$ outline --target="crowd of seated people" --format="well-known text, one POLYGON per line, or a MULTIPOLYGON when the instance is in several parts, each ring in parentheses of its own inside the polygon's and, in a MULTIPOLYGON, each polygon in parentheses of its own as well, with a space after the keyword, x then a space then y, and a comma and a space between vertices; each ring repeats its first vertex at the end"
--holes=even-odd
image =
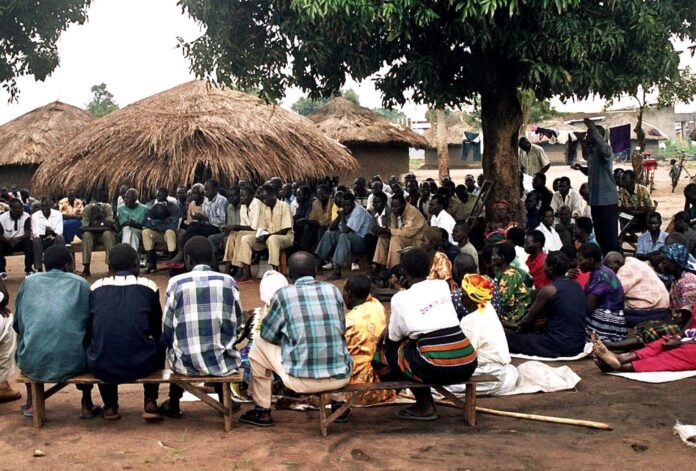
MULTIPOLYGON (((492 373, 499 381, 481 389, 494 393, 511 389, 516 377, 509 353, 551 357, 577 356, 591 341, 602 369, 648 371, 696 366, 691 342, 696 291, 695 235, 690 208, 674 216, 674 233, 666 235, 661 215, 629 172, 623 172, 617 205, 633 216, 633 226, 644 230, 633 256, 603 245, 594 235, 605 222, 591 219, 592 184, 573 191, 567 178, 559 179, 555 190, 547 189, 545 173, 534 174, 533 189, 518 201, 489 201, 489 213, 470 214, 482 183, 469 175, 461 186, 450 179, 417 181, 416 177, 356 179, 350 189, 333 181, 284 182, 278 177, 258 186, 242 180, 225 189, 215 180, 175 189, 173 198, 165 187, 157 189, 152 200, 125 184, 114 202, 97 197, 78 198, 75 191, 39 201, 7 196, 0 222, 0 271, 6 279, 6 254, 24 253, 26 279, 16 299, 17 363, 24 373, 51 382, 89 371, 106 383, 99 387, 104 407, 95 407, 88 387, 82 387, 82 417, 119 418, 118 385, 166 365, 182 375, 227 375, 237 371, 243 359, 233 344, 242 323, 238 284, 253 280, 253 266, 264 256, 272 273, 281 271, 281 257, 286 256, 291 284, 280 287, 266 300, 259 332, 247 354, 254 407, 241 416, 244 423, 271 427, 270 400, 274 378, 299 394, 336 390, 349 383, 402 379, 447 385, 456 393, 472 374, 492 373), (82 240, 82 275, 91 275, 92 253, 101 245, 110 274, 91 285, 72 273, 74 257, 65 245, 82 240), (169 267, 171 277, 162 308, 156 286, 144 276, 169 267), (75 324, 71 336, 42 342, 56 323, 75 324), (372 264, 370 276, 349 274, 343 293, 330 282, 372 264), (387 287, 392 314, 387 318, 381 297, 371 295, 377 287, 387 287), (43 307, 35 303, 45 293, 63 293, 55 305, 43 307), (117 336, 114 317, 125 308, 129 315, 117 336), (197 337, 205 331, 220 337, 213 342, 197 337), (45 356, 51 351, 64 352, 48 361, 45 356), (438 363, 445 351, 448 367, 438 363), (112 286, 128 287, 127 296, 112 286), (206 351, 213 343, 226 348, 206 351), (198 329, 181 328, 194 322, 198 329)), ((167 400, 158 405, 157 388, 146 387, 143 416, 147 421, 181 416, 181 390, 173 384, 167 400)), ((418 420, 438 418, 431 392, 417 389, 416 404, 398 412, 400 418, 418 420)), ((365 397, 367 403, 393 400, 393 390, 365 397)), ((34 412, 29 400, 22 409, 27 416, 34 412)))

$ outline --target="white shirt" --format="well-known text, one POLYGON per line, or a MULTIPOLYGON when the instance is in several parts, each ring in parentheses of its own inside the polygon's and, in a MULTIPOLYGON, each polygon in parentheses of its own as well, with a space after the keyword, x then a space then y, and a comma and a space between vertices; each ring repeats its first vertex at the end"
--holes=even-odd
POLYGON ((528 273, 528 267, 526 263, 529 256, 525 251, 523 247, 515 246, 516 258, 518 262, 515 266, 520 269, 527 273, 528 273))
POLYGON ((8 239, 22 237, 25 235, 24 229, 24 225, 30 216, 26 212, 22 212, 22 214, 18 220, 13 220, 10 215, 11 213, 8 211, 0 215, 0 227, 1 225, 4 231, 3 236, 8 239))
POLYGON ((46 227, 51 229, 58 235, 63 235, 63 217, 59 210, 51 209, 47 220, 42 211, 40 210, 32 214, 31 219, 32 236, 44 236, 46 227))
MULTIPOLYGON (((369 211, 373 211, 374 210, 373 203, 374 194, 371 193, 369 197, 368 197, 366 209, 369 211)), ((387 193, 385 190, 386 197, 387 195, 387 200, 386 207, 390 207, 391 203, 391 199, 392 197, 391 193, 387 193)))
POLYGON ((545 237, 545 241, 543 250, 547 253, 551 251, 559 251, 562 247, 562 242, 559 235, 553 226, 549 229, 542 223, 535 229, 542 232, 545 237))
POLYGON ((476 351, 479 365, 491 363, 504 364, 509 364, 511 361, 508 345, 503 327, 495 310, 489 301, 482 312, 478 310, 463 317, 460 323, 461 328, 473 347, 476 351))
POLYGON ((260 215, 261 209, 261 201, 254 197, 252 201, 248 207, 245 205, 240 205, 240 226, 248 226, 255 230, 257 229, 258 221, 260 215))
POLYGON ((586 203, 580 194, 575 190, 571 188, 568 194, 565 198, 558 191, 554 193, 550 206, 556 213, 563 206, 567 206, 570 208, 573 218, 581 216, 584 214, 586 203))
POLYGON ((452 239, 452 232, 456 222, 452 216, 443 209, 437 216, 431 216, 430 223, 431 227, 438 227, 446 230, 449 236, 449 242, 455 245, 459 245, 452 239))
POLYGON ((423 334, 450 327, 458 326, 459 322, 451 298, 451 293, 448 283, 443 280, 426 280, 415 284, 407 290, 401 291, 393 296, 391 302, 391 313, 389 321, 389 338, 393 341, 398 341, 406 337, 417 338, 423 334))

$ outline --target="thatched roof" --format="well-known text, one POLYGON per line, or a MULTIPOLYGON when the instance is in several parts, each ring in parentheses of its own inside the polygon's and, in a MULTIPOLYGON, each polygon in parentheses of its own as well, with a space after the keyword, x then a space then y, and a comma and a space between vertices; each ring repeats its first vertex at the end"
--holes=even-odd
POLYGON ((358 167, 358 163, 343 146, 321 134, 309 120, 279 107, 266 104, 256 97, 228 89, 222 89, 202 81, 191 81, 134 103, 97 120, 64 149, 58 160, 44 164, 38 170, 33 183, 38 192, 57 192, 72 188, 87 193, 104 190, 113 196, 120 184, 127 184, 149 195, 158 186, 173 188, 178 185, 191 184, 202 175, 217 179, 224 184, 240 179, 263 181, 275 176, 290 179, 310 178, 339 175, 358 167))
POLYGON ((33 110, 5 124, 0 127, 0 165, 37 165, 50 158, 55 157, 60 148, 93 120, 92 116, 82 109, 57 101, 33 110))
POLYGON ((347 146, 361 145, 370 146, 405 146, 417 148, 425 148, 428 144, 423 137, 406 127, 391 122, 382 116, 353 102, 341 97, 336 97, 307 117, 325 134, 347 146))
MULTIPOLYGON (((480 133, 481 130, 468 124, 466 120, 466 114, 462 112, 453 112, 446 118, 447 127, 448 145, 461 145, 462 143, 464 132, 473 132, 480 133)), ((424 132, 424 136, 428 143, 428 148, 436 148, 436 130, 434 126, 424 132)))

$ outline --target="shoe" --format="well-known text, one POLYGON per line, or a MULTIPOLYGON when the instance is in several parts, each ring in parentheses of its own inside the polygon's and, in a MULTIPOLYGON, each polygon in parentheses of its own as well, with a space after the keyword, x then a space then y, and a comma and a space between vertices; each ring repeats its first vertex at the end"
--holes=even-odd
POLYGON ((4 403, 11 402, 17 400, 21 398, 21 393, 13 389, 7 385, 7 388, 0 388, 0 403, 4 403))
POLYGON ((166 417, 171 418, 182 418, 183 415, 180 409, 178 404, 174 405, 171 400, 167 399, 162 403, 158 409, 158 413, 166 417))
MULTIPOLYGON (((347 423, 352 415, 352 410, 349 408, 334 421, 336 423, 347 423)), ((344 403, 342 402, 331 402, 331 412, 332 414, 342 407, 344 403)))
POLYGON ((102 416, 105 420, 112 421, 119 420, 121 417, 117 409, 110 408, 104 407, 102 410, 102 416))
POLYGON ((239 421, 242 423, 248 424, 260 427, 271 427, 275 425, 275 424, 270 414, 270 409, 261 408, 257 406, 250 410, 240 416, 239 421), (267 418, 263 419, 261 417, 267 414, 267 418))
POLYGON ((333 267, 333 263, 331 262, 329 262, 327 263, 321 267, 323 271, 324 270, 331 270, 333 267))
POLYGON ((141 417, 146 421, 151 422, 160 421, 164 419, 164 415, 160 411, 155 400, 151 399, 144 399, 144 411, 141 417))
POLYGON ((6 281, 8 278, 8 276, 6 272, 1 272, 0 274, 0 278, 4 281, 6 281))
POLYGON ((360 265, 357 263, 352 263, 351 266, 351 271, 355 272, 360 271, 360 265))

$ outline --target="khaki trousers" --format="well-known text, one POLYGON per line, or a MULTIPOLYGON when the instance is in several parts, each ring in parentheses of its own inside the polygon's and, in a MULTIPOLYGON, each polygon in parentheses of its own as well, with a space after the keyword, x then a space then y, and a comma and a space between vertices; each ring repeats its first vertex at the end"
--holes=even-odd
MULTIPOLYGON (((243 236, 239 245, 236 251, 239 255, 239 261, 244 264, 250 265, 253 251, 260 251, 267 248, 269 253, 268 264, 274 266, 279 267, 280 263, 280 254, 281 250, 291 247, 294 241, 294 235, 291 233, 283 235, 273 235, 269 237, 265 243, 256 242, 256 234, 243 236)), ((237 264, 233 260, 233 265, 238 266, 242 266, 237 264)))
POLYGON ((379 237, 377 243, 375 254, 373 258, 373 262, 383 265, 390 269, 399 264, 400 264, 401 255, 398 251, 409 246, 414 246, 417 240, 415 237, 392 236, 390 237, 379 237))
POLYGON ((159 244, 166 243, 168 253, 175 252, 177 247, 177 235, 175 231, 170 229, 166 230, 164 233, 156 231, 152 229, 144 229, 142 233, 143 245, 145 251, 149 251, 154 250, 156 245, 159 244))
POLYGON ((235 254, 235 250, 240 245, 242 237, 249 235, 255 235, 257 231, 238 231, 236 232, 231 232, 229 236, 225 247, 225 251, 223 259, 224 262, 230 262, 234 265, 239 266, 241 262, 238 255, 235 254))
POLYGON ((8 380, 13 371, 13 363, 15 343, 15 333, 12 327, 13 316, 5 317, 0 316, 0 384, 1 384, 8 380))
POLYGON ((269 343, 258 335, 254 339, 252 348, 249 354, 249 359, 251 367, 251 373, 250 388, 252 397, 256 405, 267 409, 271 407, 272 382, 274 372, 279 376, 286 387, 298 393, 315 393, 339 389, 345 386, 350 378, 339 379, 329 378, 318 379, 310 378, 297 378, 288 375, 282 364, 281 346, 269 343))
POLYGON ((91 263, 91 256, 95 243, 102 242, 105 252, 105 262, 108 267, 110 251, 116 243, 116 237, 113 231, 106 231, 102 233, 83 232, 82 241, 82 248, 83 264, 88 265, 91 263))

